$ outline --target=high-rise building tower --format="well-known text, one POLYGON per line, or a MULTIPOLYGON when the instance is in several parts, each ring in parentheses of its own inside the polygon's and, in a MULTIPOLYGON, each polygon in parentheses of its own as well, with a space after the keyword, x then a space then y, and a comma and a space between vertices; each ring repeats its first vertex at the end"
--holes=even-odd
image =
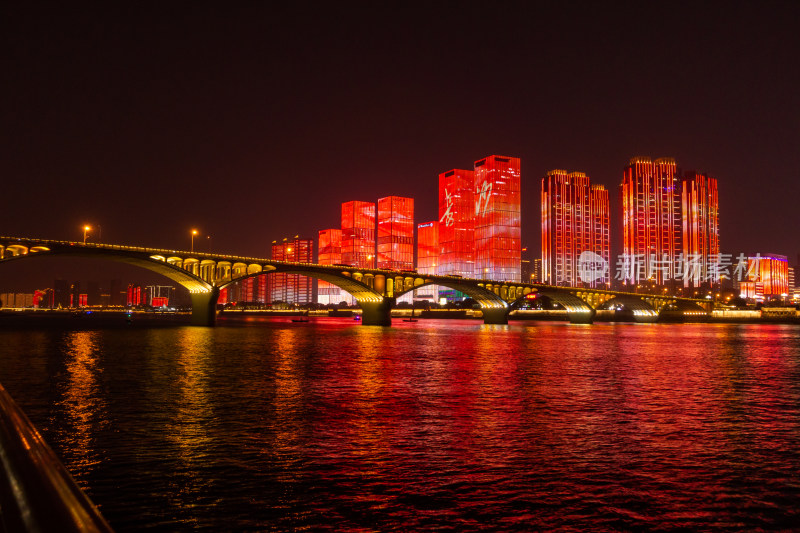
POLYGON ((684 175, 682 182, 681 195, 684 266, 683 277, 685 287, 693 287, 710 286, 719 283, 719 269, 715 267, 719 262, 720 247, 719 240, 719 224, 717 180, 705 174, 694 172, 689 172, 684 175))
MULTIPOLYGON (((440 256, 439 243, 439 221, 433 221, 417 225, 417 272, 421 274, 436 275, 438 272, 438 264, 440 256)), ((427 300, 433 302, 438 302, 438 287, 434 285, 430 285, 415 290, 414 295, 415 300, 427 300)))
POLYGON ((519 282, 521 277, 521 232, 520 213, 521 197, 520 158, 492 155, 474 162, 475 262, 475 277, 519 282))
MULTIPOLYGON (((269 303, 281 302, 300 305, 311 303, 313 299, 312 278, 296 274, 278 273, 267 274, 267 292, 269 299, 269 303)), ((313 239, 302 239, 297 236, 292 239, 285 239, 281 242, 272 241, 271 259, 279 261, 309 263, 313 263, 313 239)))
POLYGON ((455 169, 439 174, 439 211, 438 234, 440 253, 437 272, 441 275, 455 275, 467 278, 473 277, 474 269, 474 227, 475 217, 474 194, 474 172, 470 170, 455 169))
POLYGON ((532 273, 531 283, 542 283, 542 277, 543 279, 542 270, 542 259, 533 259, 531 269, 532 273))
POLYGON ((541 198, 542 220, 542 268, 543 284, 578 287, 582 286, 597 287, 610 285, 610 261, 609 198, 607 189, 599 185, 590 185, 590 179, 583 173, 578 172, 568 173, 563 170, 552 170, 542 180, 541 198))
POLYGON ((675 160, 671 158, 662 158, 654 161, 646 157, 637 157, 630 160, 630 164, 625 168, 621 185, 623 216, 623 259, 628 263, 623 269, 625 273, 623 281, 625 285, 640 285, 675 286, 677 275, 680 271, 679 256, 682 250, 681 239, 682 229, 680 211, 681 196, 675 160))
MULTIPOLYGON (((324 265, 329 265, 342 264, 342 233, 341 229, 327 229, 319 231, 318 240, 319 244, 318 255, 318 263, 324 265)), ((318 280, 318 302, 321 304, 339 304, 342 300, 341 289, 335 285, 321 280, 318 280)))
POLYGON ((412 270, 414 266, 414 199, 396 196, 389 196, 378 200, 377 206, 378 210, 377 268, 395 270, 412 270))
POLYGON ((375 234, 375 202, 351 201, 342 204, 341 219, 342 243, 342 264, 363 268, 375 268, 376 261, 375 234))

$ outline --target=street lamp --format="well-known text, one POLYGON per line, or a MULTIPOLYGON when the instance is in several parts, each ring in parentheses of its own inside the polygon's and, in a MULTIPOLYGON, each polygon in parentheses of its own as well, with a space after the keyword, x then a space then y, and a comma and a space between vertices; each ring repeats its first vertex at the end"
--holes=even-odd
POLYGON ((193 253, 193 244, 194 238, 198 233, 199 232, 195 229, 192 229, 191 232, 191 238, 190 236, 191 242, 190 240, 191 244, 191 253, 193 253))
POLYGON ((91 230, 91 226, 87 225, 86 224, 83 228, 83 244, 86 244, 87 237, 87 233, 91 230))

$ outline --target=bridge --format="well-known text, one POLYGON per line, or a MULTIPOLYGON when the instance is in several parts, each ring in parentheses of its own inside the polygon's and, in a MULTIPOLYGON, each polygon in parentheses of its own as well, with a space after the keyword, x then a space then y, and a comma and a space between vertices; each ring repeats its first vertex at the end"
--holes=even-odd
POLYGON ((483 313, 484 322, 488 324, 506 324, 510 312, 532 295, 544 296, 565 308, 569 321, 575 323, 592 323, 598 309, 627 309, 637 322, 656 322, 665 311, 711 313, 712 301, 668 296, 641 294, 609 290, 553 286, 534 283, 473 279, 443 275, 427 275, 414 272, 278 261, 251 257, 107 244, 10 237, 0 237, 0 263, 50 255, 105 259, 135 265, 161 274, 186 288, 190 293, 192 304, 192 324, 210 326, 215 323, 219 290, 252 276, 273 273, 299 274, 331 283, 352 295, 362 310, 362 325, 391 325, 390 312, 398 297, 427 285, 438 285, 456 290, 475 300, 483 313))

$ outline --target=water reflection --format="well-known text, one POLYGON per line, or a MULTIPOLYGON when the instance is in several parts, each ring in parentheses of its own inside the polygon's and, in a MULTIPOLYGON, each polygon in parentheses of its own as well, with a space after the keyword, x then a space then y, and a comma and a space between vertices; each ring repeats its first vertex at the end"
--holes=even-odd
POLYGON ((208 469, 208 458, 214 454, 215 439, 211 434, 217 421, 208 381, 211 370, 211 363, 214 358, 212 331, 205 328, 183 328, 178 333, 173 354, 167 352, 166 357, 174 357, 177 364, 171 385, 175 394, 174 414, 167 422, 166 438, 178 449, 175 457, 178 475, 173 478, 175 482, 175 491, 172 496, 173 504, 193 508, 200 497, 217 481, 213 469, 208 469))
POLYGON ((108 422, 108 415, 106 403, 106 394, 101 385, 100 378, 103 370, 98 361, 100 333, 96 331, 80 331, 66 334, 64 341, 66 378, 62 386, 60 405, 67 422, 61 426, 60 437, 63 441, 64 460, 73 465, 73 475, 80 481, 86 478, 103 458, 103 452, 95 447, 95 438, 108 422))
POLYGON ((300 436, 303 432, 303 395, 304 377, 303 372, 304 358, 298 348, 301 343, 297 337, 297 329, 283 329, 275 332, 274 357, 274 411, 279 418, 280 422, 274 426, 275 432, 275 439, 273 443, 277 454, 283 454, 287 457, 296 457, 299 445, 300 436))
MULTIPOLYGON (((39 351, 34 357, 58 359, 58 364, 32 361, 36 368, 54 371, 54 381, 63 380, 62 424, 56 445, 67 450, 70 469, 89 457, 98 486, 109 487, 95 495, 120 530, 204 528, 208 530, 321 529, 373 530, 480 529, 522 530, 754 529, 792 529, 800 487, 800 328, 779 326, 598 324, 588 327, 556 323, 527 323, 496 327, 469 321, 425 321, 389 329, 357 326, 342 320, 301 325, 273 320, 243 327, 196 328, 150 331, 143 335, 110 331, 78 334, 55 356, 39 351), (115 359, 111 345, 126 355, 115 359), (63 356, 68 371, 58 375, 63 356), (115 460, 96 462, 105 453, 115 460)), ((0 370, 9 373, 10 351, 0 342, 0 370)), ((38 402, 36 387, 23 390, 38 402)))

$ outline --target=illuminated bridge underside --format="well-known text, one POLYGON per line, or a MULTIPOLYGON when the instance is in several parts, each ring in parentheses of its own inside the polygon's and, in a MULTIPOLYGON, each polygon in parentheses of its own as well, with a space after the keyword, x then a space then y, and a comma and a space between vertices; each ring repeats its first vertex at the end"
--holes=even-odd
POLYGON ((276 272, 304 275, 331 283, 352 295, 363 310, 363 325, 391 325, 390 312, 398 296, 428 285, 444 286, 464 293, 479 304, 486 323, 505 324, 512 305, 531 293, 538 293, 562 305, 571 321, 577 323, 591 323, 597 309, 621 306, 633 312, 635 320, 649 321, 656 320, 662 308, 703 310, 710 312, 710 302, 683 298, 650 296, 598 289, 586 289, 459 278, 454 276, 426 276, 408 272, 275 261, 259 258, 113 245, 34 239, 0 237, 0 262, 37 256, 54 255, 101 258, 139 266, 163 275, 188 289, 191 295, 193 308, 192 323, 199 325, 214 325, 219 290, 249 277, 276 272))

